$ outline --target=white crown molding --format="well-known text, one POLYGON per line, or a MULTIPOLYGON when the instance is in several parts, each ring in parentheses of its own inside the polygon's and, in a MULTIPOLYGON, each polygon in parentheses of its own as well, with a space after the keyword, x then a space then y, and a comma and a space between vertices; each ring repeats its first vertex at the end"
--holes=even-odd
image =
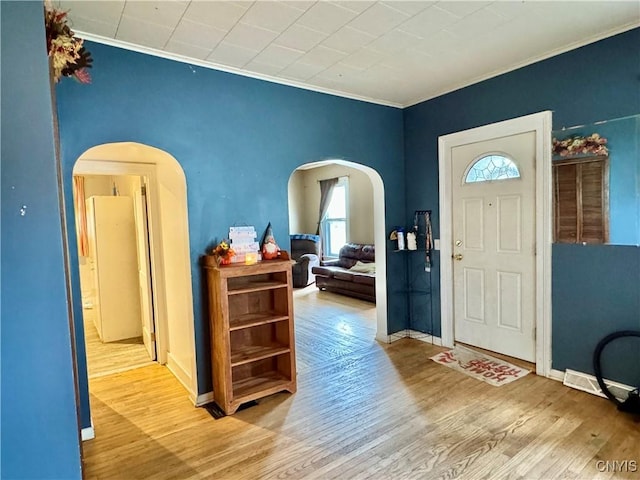
POLYGON ((256 79, 288 86, 355 100, 396 108, 403 108, 402 104, 391 102, 384 100, 363 96, 353 94, 331 89, 307 84, 304 83, 249 71, 212 62, 196 59, 177 54, 139 45, 132 44, 128 42, 101 36, 78 30, 74 30, 76 35, 85 40, 90 41, 149 55, 176 61, 209 69, 216 70, 256 79))
POLYGON ((640 21, 634 21, 629 23, 576 42, 557 48, 541 55, 534 56, 505 68, 496 70, 453 85, 424 97, 419 97, 406 103, 397 103, 375 98, 357 95, 333 89, 316 86, 293 80, 289 80, 245 70, 216 63, 196 59, 177 54, 93 34, 81 31, 76 31, 77 35, 86 40, 111 46, 206 68, 270 82, 364 102, 401 109, 410 107, 469 86, 501 75, 558 55, 636 28, 640 26, 640 21))
POLYGON ((505 68, 493 71, 438 91, 425 97, 420 97, 405 104, 352 94, 333 89, 320 87, 293 80, 288 80, 215 63, 196 59, 173 53, 142 46, 82 31, 76 31, 77 35, 86 40, 153 56, 210 69, 257 79, 326 94, 394 108, 407 108, 469 86, 519 69, 561 54, 619 34, 640 27, 640 21, 634 21, 624 25, 593 36, 579 42, 575 42, 550 51, 542 55, 537 55, 528 59, 505 68))
POLYGON ((407 108, 452 92, 521 68, 561 54, 627 31, 640 27, 640 21, 635 21, 628 24, 607 31, 580 41, 569 44, 541 55, 535 56, 521 62, 515 64, 503 69, 496 70, 487 74, 476 77, 472 79, 455 85, 449 88, 443 89, 432 95, 425 97, 420 97, 403 105, 402 108, 407 108))

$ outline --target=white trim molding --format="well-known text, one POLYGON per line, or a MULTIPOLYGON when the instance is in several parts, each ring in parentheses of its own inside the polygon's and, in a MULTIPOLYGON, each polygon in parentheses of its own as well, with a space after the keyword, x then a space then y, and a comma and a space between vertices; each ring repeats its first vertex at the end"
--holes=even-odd
POLYGON ((411 338, 427 343, 439 346, 442 346, 442 338, 434 336, 430 334, 417 331, 409 329, 405 332, 407 332, 407 338, 411 338))
POLYGON ((90 427, 82 428, 81 431, 81 439, 83 442, 95 438, 95 432, 93 424, 93 422, 91 419, 91 425, 90 427))
MULTIPOLYGON (((607 398, 601 389, 595 376, 570 369, 566 369, 563 380, 563 384, 569 387, 605 398, 607 398)), ((637 388, 607 379, 602 379, 610 393, 620 401, 626 400, 628 394, 637 388)))
POLYGON ((196 396, 198 397, 193 397, 192 400, 196 407, 200 407, 214 401, 214 395, 213 391, 212 391, 201 394, 196 396))
POLYGON ((551 369, 548 376, 547 377, 553 380, 559 381, 562 382, 564 381, 565 373, 566 372, 555 369, 551 369))
POLYGON ((451 203, 452 195, 451 152, 454 147, 484 140, 533 131, 536 133, 535 154, 536 184, 535 188, 536 222, 535 234, 536 242, 535 310, 536 326, 536 374, 549 377, 551 373, 551 262, 552 225, 551 144, 552 111, 545 111, 439 137, 439 179, 441 270, 441 324, 442 346, 453 347, 455 342, 453 310, 453 269, 451 261, 452 249, 451 203))
POLYGON ((398 108, 404 108, 408 105, 358 94, 310 84, 303 82, 246 70, 209 61, 202 60, 150 47, 139 45, 124 41, 74 29, 75 34, 85 40, 157 57, 197 66, 204 68, 225 72, 278 84, 355 100, 363 101, 369 103, 398 108))
POLYGON ((195 395, 196 390, 192 387, 197 384, 197 379, 190 374, 187 368, 185 368, 171 352, 167 352, 167 361, 165 366, 183 386, 187 391, 192 399, 195 395))
POLYGON ((417 331, 409 329, 404 329, 392 334, 385 336, 382 338, 376 336, 376 339, 384 343, 391 343, 395 342, 404 338, 410 338, 418 340, 427 343, 439 346, 442 346, 442 339, 427 333, 417 331))
POLYGON ((377 334, 376 337, 377 340, 383 343, 387 343, 389 344, 397 341, 408 336, 406 332, 408 331, 404 330, 401 330, 399 331, 389 335, 383 334, 384 335, 377 334))
POLYGON ((140 45, 113 38, 78 30, 73 30, 78 36, 86 40, 127 50, 198 66, 205 68, 226 72, 279 84, 361 101, 398 108, 407 108, 454 91, 541 61, 615 35, 637 28, 640 24, 637 20, 633 19, 628 23, 611 29, 531 57, 524 60, 453 84, 449 84, 428 95, 420 95, 408 101, 396 102, 340 90, 324 87, 290 79, 260 73, 208 61, 201 60, 170 52, 140 45))

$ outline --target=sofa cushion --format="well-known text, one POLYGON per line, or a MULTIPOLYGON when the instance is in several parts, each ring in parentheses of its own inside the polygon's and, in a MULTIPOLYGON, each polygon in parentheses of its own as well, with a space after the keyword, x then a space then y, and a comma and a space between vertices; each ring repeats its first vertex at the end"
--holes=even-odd
POLYGON ((334 278, 341 280, 350 281, 354 281, 354 278, 358 275, 346 270, 342 270, 338 271, 334 271, 334 278))
POLYGON ((361 244, 347 243, 340 249, 339 256, 340 266, 347 268, 353 267, 358 261, 367 262, 375 262, 375 247, 372 245, 365 245, 361 244))
POLYGON ((353 282, 355 283, 367 285, 375 285, 375 277, 374 275, 362 274, 357 274, 353 276, 353 282))
POLYGON ((321 266, 315 266, 312 268, 312 272, 317 275, 323 275, 327 277, 333 277, 334 271, 338 270, 340 268, 335 267, 321 266))
POLYGON ((350 268, 351 273, 352 272, 363 273, 374 274, 375 272, 376 264, 373 262, 365 262, 357 261, 355 265, 350 268))

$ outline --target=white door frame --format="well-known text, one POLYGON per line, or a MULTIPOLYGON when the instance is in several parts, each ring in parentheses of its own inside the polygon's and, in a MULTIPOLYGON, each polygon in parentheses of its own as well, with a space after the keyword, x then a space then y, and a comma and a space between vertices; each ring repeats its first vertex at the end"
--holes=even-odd
POLYGON ((442 346, 453 347, 455 342, 454 330, 453 301, 452 228, 452 191, 451 152, 454 147, 499 137, 534 131, 536 135, 535 146, 535 168, 536 172, 535 201, 535 314, 536 336, 536 374, 549 377, 551 373, 551 286, 552 196, 551 143, 552 111, 542 112, 446 135, 439 137, 439 193, 441 280, 441 326, 442 346))
POLYGON ((133 175, 146 177, 148 189, 148 217, 150 234, 151 266, 154 283, 153 297, 155 318, 157 362, 167 367, 185 388, 194 404, 198 403, 197 373, 191 275, 187 213, 186 206, 186 180, 177 160, 164 151, 144 145, 131 142, 98 145, 84 152, 74 164, 73 175, 133 175), (171 206, 162 203, 161 188, 170 191, 177 191, 175 203, 183 208, 178 214, 183 216, 180 234, 176 236, 180 244, 170 252, 180 260, 173 267, 173 275, 185 280, 180 282, 183 291, 179 292, 172 291, 167 285, 170 265, 166 263, 165 258, 167 251, 163 241, 163 232, 166 228, 161 220, 163 210, 171 206), (186 361, 182 361, 172 352, 177 348, 172 346, 172 336, 178 334, 169 325, 169 301, 176 303, 175 294, 183 300, 181 314, 175 321, 181 333, 188 339, 181 352, 186 361))

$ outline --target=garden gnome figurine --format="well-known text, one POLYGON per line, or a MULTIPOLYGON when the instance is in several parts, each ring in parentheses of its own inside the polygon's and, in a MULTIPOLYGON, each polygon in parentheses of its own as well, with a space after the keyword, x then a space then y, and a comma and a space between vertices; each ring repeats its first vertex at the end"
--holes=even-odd
POLYGON ((263 238, 261 250, 262 254, 262 258, 266 260, 274 259, 278 257, 279 249, 274 237, 271 225, 269 222, 263 238))

